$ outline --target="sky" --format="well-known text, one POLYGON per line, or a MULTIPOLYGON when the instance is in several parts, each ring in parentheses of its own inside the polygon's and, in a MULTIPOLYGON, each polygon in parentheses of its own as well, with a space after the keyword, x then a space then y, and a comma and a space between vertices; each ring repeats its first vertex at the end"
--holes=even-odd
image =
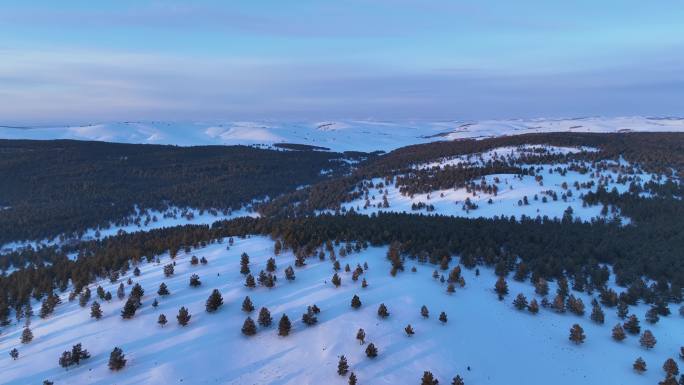
POLYGON ((23 124, 28 125, 143 120, 186 121, 279 119, 290 120, 333 119, 426 120, 645 115, 652 116, 684 116, 684 4, 679 0, 571 0, 330 0, 128 1, 68 1, 0 0, 0 124, 23 124))

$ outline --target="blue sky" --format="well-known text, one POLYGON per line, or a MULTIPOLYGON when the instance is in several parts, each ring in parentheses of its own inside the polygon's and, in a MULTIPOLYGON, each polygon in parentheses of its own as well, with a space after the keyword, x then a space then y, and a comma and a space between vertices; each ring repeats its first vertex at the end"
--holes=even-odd
POLYGON ((684 4, 679 0, 650 2, 626 0, 578 1, 441 0, 225 1, 0 1, 0 123, 57 123, 120 120, 361 119, 476 119, 518 117, 610 115, 684 115, 684 4))

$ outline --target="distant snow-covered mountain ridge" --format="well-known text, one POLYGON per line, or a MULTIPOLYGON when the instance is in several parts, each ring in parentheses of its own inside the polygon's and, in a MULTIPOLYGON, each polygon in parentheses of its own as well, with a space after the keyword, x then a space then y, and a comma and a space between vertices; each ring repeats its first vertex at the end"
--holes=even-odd
POLYGON ((602 133, 625 132, 684 132, 684 118, 628 117, 607 118, 601 117, 586 117, 588 118, 487 120, 479 121, 408 121, 402 122, 355 120, 312 122, 280 122, 276 121, 248 122, 241 121, 205 123, 197 122, 183 123, 161 122, 120 122, 77 125, 28 127, 0 126, 0 139, 34 139, 38 140, 61 139, 88 140, 128 143, 167 144, 183 146, 206 145, 263 145, 270 146, 277 143, 294 143, 324 147, 334 151, 388 151, 408 145, 466 138, 478 138, 546 132, 593 132, 602 133))

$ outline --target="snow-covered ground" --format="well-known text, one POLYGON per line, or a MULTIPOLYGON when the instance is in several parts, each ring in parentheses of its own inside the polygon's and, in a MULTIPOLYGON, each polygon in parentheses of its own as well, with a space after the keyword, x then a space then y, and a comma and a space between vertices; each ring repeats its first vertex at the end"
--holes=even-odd
MULTIPOLYGON (((201 210, 190 208, 171 207, 162 212, 155 210, 147 210, 143 212, 136 208, 136 214, 129 217, 129 223, 125 225, 119 225, 112 223, 106 228, 89 229, 78 239, 85 240, 100 239, 118 234, 122 232, 128 233, 140 231, 147 231, 160 228, 179 226, 189 224, 201 225, 206 224, 211 224, 217 221, 231 219, 244 216, 258 216, 258 213, 246 208, 225 213, 217 210, 201 210), (134 222, 136 218, 140 218, 139 223, 134 222)), ((0 245, 0 254, 27 247, 37 248, 42 245, 47 246, 75 240, 71 237, 63 238, 58 236, 51 239, 44 239, 40 241, 18 241, 0 245)))
MULTIPOLYGON (((369 268, 362 276, 369 282, 367 289, 351 279, 351 273, 341 272, 342 286, 336 289, 330 282, 333 271, 330 260, 309 259, 305 267, 296 269, 296 280, 287 282, 282 271, 294 262, 291 252, 276 257, 278 282, 274 288, 245 288, 239 265, 241 252, 249 253, 253 274, 265 268, 266 259, 273 256, 273 242, 261 236, 237 241, 227 252, 227 241, 179 255, 173 276, 165 279, 161 267, 171 259, 165 254, 159 263, 140 264, 141 276, 126 275, 144 287, 143 306, 130 321, 119 317, 124 301, 116 299, 117 283, 97 282, 91 288, 101 285, 116 298, 103 305, 104 317, 98 321, 90 318, 89 306, 81 308, 77 301, 69 303, 65 293, 54 314, 44 320, 34 316, 30 324, 35 338, 29 344, 20 344, 21 323, 4 328, 0 340, 0 384, 37 384, 48 378, 56 384, 347 384, 347 379, 336 375, 338 356, 344 354, 361 384, 418 384, 424 370, 430 370, 445 385, 458 373, 467 384, 502 385, 552 382, 561 385, 592 384, 654 384, 663 378, 662 363, 669 357, 676 358, 684 336, 681 316, 672 315, 651 326, 643 322, 646 305, 629 308, 642 320, 642 330, 651 329, 658 343, 651 351, 639 346, 638 337, 629 335, 622 343, 611 340, 611 327, 620 322, 613 309, 605 308, 606 322, 601 326, 590 321, 588 315, 558 314, 544 308, 536 315, 516 310, 510 302, 521 291, 530 299, 535 297, 533 286, 508 279, 510 294, 500 303, 492 289, 497 278, 492 271, 482 268, 478 277, 474 271, 462 270, 467 285, 448 295, 445 284, 431 277, 435 267, 406 260, 406 270, 391 278, 385 248, 373 248, 338 259, 352 268, 367 261, 369 268), (269 308, 275 324, 269 328, 258 327, 257 336, 247 337, 239 332, 247 315, 241 310, 241 301, 249 294, 257 310, 251 314, 255 321, 260 307, 269 308), (93 357, 66 371, 58 366, 59 355, 79 342, 93 357), (110 352, 115 346, 122 347, 128 361, 124 369, 113 373, 106 367, 110 352), (225 304, 214 314, 205 313, 205 301, 214 288, 222 293, 225 304), (588 339, 579 347, 568 340, 570 326, 580 323, 588 339), (278 337, 276 325, 282 314, 288 314, 294 326, 289 337, 278 337), (316 326, 306 327, 300 317, 314 303, 321 309, 316 326), (178 326, 175 316, 182 305, 193 315, 187 327, 178 326), (649 370, 641 376, 631 369, 635 358, 643 356, 649 370), (380 351, 374 360, 363 354, 368 343, 374 343, 380 351), (161 281, 167 284, 172 295, 160 298, 155 294, 161 281), (376 313, 380 302, 386 305, 391 315, 382 321, 376 313), (188 287, 189 276, 196 272, 203 283, 199 288, 188 287), (190 265, 190 255, 208 258, 208 265, 190 265), (366 331, 366 345, 362 345, 354 338, 359 327, 366 331), (353 295, 358 294, 363 304, 357 311, 349 306, 353 295), (170 322, 163 329, 155 322, 162 312, 170 322), (431 316, 424 320, 419 313, 421 305, 427 305, 431 316), (448 322, 442 325, 437 318, 441 310, 448 314, 448 322), (19 349, 19 358, 13 361, 8 354, 13 347, 19 349), (403 331, 408 323, 416 330, 410 338, 403 331), (150 306, 154 298, 160 299, 158 309, 150 306)), ((590 312, 590 297, 584 293, 572 293, 583 300, 590 312)))
POLYGON ((399 122, 350 120, 346 121, 312 122, 287 122, 275 121, 253 122, 194 122, 188 123, 154 122, 126 122, 63 126, 27 127, 0 127, 0 139, 66 139, 89 140, 131 143, 171 144, 183 146, 221 144, 268 145, 283 142, 314 145, 329 148, 335 151, 370 151, 381 150, 388 151, 408 145, 435 141, 465 138, 475 138, 545 132, 575 132, 684 131, 684 118, 663 118, 629 117, 612 118, 592 117, 593 118, 561 119, 494 120, 469 122, 459 121, 447 121, 435 122, 417 121, 399 122))

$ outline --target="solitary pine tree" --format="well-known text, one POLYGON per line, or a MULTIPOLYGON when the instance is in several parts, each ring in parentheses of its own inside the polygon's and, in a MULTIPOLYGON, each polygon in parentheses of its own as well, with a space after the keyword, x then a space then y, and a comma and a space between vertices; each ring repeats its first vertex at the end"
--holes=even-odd
POLYGON ((173 264, 168 264, 164 266, 163 270, 165 277, 169 277, 173 275, 174 273, 174 268, 173 264))
POLYGON ((291 267, 293 266, 288 266, 285 270, 285 275, 287 280, 291 280, 289 281, 295 280, 295 273, 293 268, 291 267))
POLYGON ((424 318, 428 318, 429 317, 429 313, 428 309, 424 304, 421 308, 421 312, 420 312, 422 317, 424 318))
POLYGON ((91 306, 91 310, 90 315, 91 313, 91 318, 96 318, 94 319, 99 320, 102 316, 102 312, 100 304, 96 301, 94 301, 91 306))
POLYGON ((580 344, 583 343, 586 337, 583 330, 579 324, 574 324, 570 330, 570 333, 569 340, 576 344, 580 344))
POLYGON ((646 362, 640 357, 638 357, 633 364, 633 369, 638 373, 642 373, 646 371, 647 369, 646 362))
POLYGON ((656 344, 656 339, 650 330, 645 330, 641 336, 639 340, 641 346, 646 348, 647 349, 652 349, 656 344))
POLYGON ((190 280, 189 285, 192 287, 198 287, 202 284, 201 283, 199 276, 196 274, 192 274, 190 278, 190 280))
POLYGON ((411 325, 409 323, 405 328, 405 330, 406 334, 410 337, 411 336, 415 333, 411 325))
POLYGON ((388 317, 390 315, 387 308, 384 304, 385 303, 381 303, 378 309, 377 313, 379 317, 383 318, 383 319, 388 317))
POLYGON ((250 272, 249 263, 249 257, 246 253, 242 253, 240 262, 241 268, 240 273, 244 275, 249 274, 250 272))
POLYGON ((439 317, 439 321, 443 322, 441 323, 446 323, 448 321, 447 316, 445 312, 441 312, 439 317))
POLYGON ((152 305, 154 308, 158 307, 159 304, 157 299, 155 298, 152 303, 152 305))
POLYGON ((214 289, 208 298, 206 302, 206 311, 212 313, 210 312, 215 312, 219 307, 223 305, 223 300, 222 296, 218 290, 214 289))
POLYGON ((464 385, 464 382, 460 375, 457 375, 457 376, 453 378, 451 385, 464 385))
POLYGON ((603 311, 601 307, 598 302, 593 302, 593 303, 592 307, 591 320, 599 324, 603 324, 605 321, 605 316, 603 311))
POLYGON ((283 314, 279 322, 278 329, 279 330, 278 335, 283 336, 288 336, 290 332, 291 328, 291 323, 287 315, 283 314))
POLYGON ((72 365, 72 363, 71 352, 67 351, 64 351, 60 357, 58 361, 60 366, 66 369, 70 366, 72 365))
POLYGON ((311 326, 316 324, 317 322, 317 318, 311 307, 310 306, 307 308, 307 312, 302 315, 302 320, 307 326, 311 326))
POLYGON ((351 307, 355 309, 358 309, 362 304, 359 297, 356 295, 354 295, 351 301, 351 307))
POLYGON ((272 323, 272 318, 270 312, 266 307, 262 307, 260 310, 258 317, 258 322, 260 326, 265 327, 269 327, 272 323))
POLYGON ((120 300, 124 298, 125 296, 125 287, 123 283, 120 283, 120 284, 117 290, 117 296, 120 300))
POLYGON ((33 334, 29 327, 25 327, 22 332, 21 339, 21 343, 26 344, 30 343, 31 342, 33 338, 33 334))
POLYGON ((342 354, 339 359, 337 371, 338 375, 342 376, 346 376, 348 372, 349 366, 346 357, 342 354))
POLYGON ((166 284, 162 282, 159 287, 157 294, 161 296, 169 295, 170 293, 166 284))
POLYGON ((351 371, 348 381, 348 385, 357 385, 357 376, 352 372, 351 371))
POLYGON ((331 281, 335 287, 339 287, 341 284, 341 279, 337 273, 335 273, 332 278, 331 281))
POLYGON ((504 277, 500 275, 495 285, 495 292, 497 293, 499 300, 503 300, 504 296, 508 294, 508 286, 506 281, 504 277))
POLYGON ((362 288, 366 288, 368 285, 368 284, 365 278, 363 278, 362 281, 362 288))
POLYGON ((125 366, 127 361, 123 352, 119 347, 115 347, 110 354, 108 365, 109 369, 115 371, 122 370, 125 366))
POLYGON ((137 310, 138 306, 138 299, 134 297, 129 297, 124 306, 122 310, 121 315, 123 319, 129 319, 133 318, 137 310))
POLYGON ((516 308, 516 309, 521 310, 525 309, 528 305, 526 297, 521 293, 519 293, 516 297, 513 303, 516 308))
POLYGON ((358 340, 359 340, 361 345, 363 345, 365 342, 365 336, 366 336, 365 332, 363 328, 361 328, 357 331, 356 338, 358 340))
POLYGON ((663 365, 663 369, 665 372, 667 377, 671 377, 676 375, 679 373, 679 369, 677 364, 672 358, 668 358, 663 365))
POLYGON ((374 344, 372 343, 370 343, 365 350, 367 357, 372 358, 373 358, 377 357, 378 351, 374 344))
POLYGON ((178 324, 184 327, 188 324, 191 318, 191 316, 188 311, 185 307, 181 307, 179 310, 177 317, 178 324))
POLYGON ((624 340, 626 337, 625 332, 621 324, 618 323, 613 327, 612 332, 612 338, 618 342, 624 340))
POLYGON ((276 271, 277 268, 276 265, 275 259, 271 257, 267 261, 266 269, 267 271, 272 273, 276 271))
POLYGON ((254 278, 251 274, 247 274, 245 282, 245 286, 249 288, 253 288, 256 287, 256 283, 254 278))
POLYGON ((247 317, 247 318, 244 322, 241 330, 244 335, 250 336, 255 335, 257 331, 256 325, 252 319, 250 318, 252 317, 247 317))
POLYGON ((437 385, 439 382, 430 371, 424 371, 424 373, 421 380, 421 385, 437 385))
POLYGON ((245 312, 249 313, 253 311, 255 309, 251 300, 249 296, 246 296, 242 304, 242 310, 245 312))
POLYGON ((163 327, 165 326, 167 322, 168 322, 166 317, 165 314, 160 314, 158 318, 158 319, 157 323, 163 327))
POLYGON ((639 319, 635 316, 637 315, 632 314, 623 325, 625 330, 629 333, 635 335, 640 333, 639 319))
POLYGON ((19 355, 18 349, 14 348, 9 352, 10 357, 14 360, 18 359, 19 355))

